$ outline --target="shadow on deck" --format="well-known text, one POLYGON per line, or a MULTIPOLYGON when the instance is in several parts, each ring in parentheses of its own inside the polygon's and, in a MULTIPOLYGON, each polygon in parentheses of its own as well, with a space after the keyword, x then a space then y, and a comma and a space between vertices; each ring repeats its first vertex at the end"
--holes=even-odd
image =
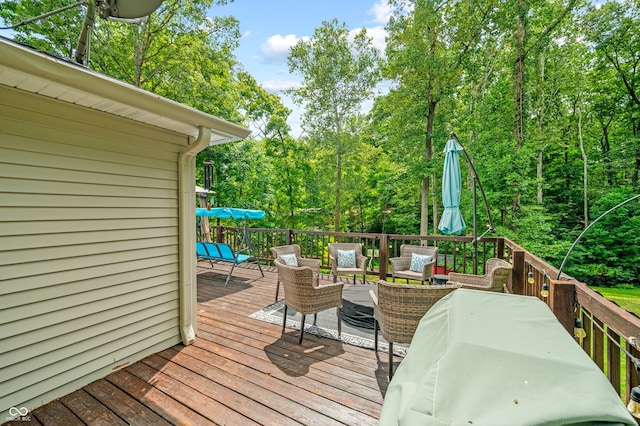
POLYGON ((223 287, 229 264, 216 264, 213 270, 201 263, 198 269, 198 330, 196 343, 190 346, 176 345, 111 374, 31 412, 32 424, 54 425, 117 424, 229 424, 234 425, 341 424, 356 425, 377 424, 387 384, 386 354, 307 334, 301 346, 297 344, 298 331, 288 330, 282 335, 280 326, 249 318, 251 314, 274 301, 276 274, 274 268, 266 267, 264 279, 254 265, 236 268, 228 287, 223 287))

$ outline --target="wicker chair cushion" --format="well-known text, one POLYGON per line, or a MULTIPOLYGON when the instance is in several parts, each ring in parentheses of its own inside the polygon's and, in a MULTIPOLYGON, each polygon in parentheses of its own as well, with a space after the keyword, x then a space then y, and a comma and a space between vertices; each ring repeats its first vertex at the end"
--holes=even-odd
POLYGON ((296 266, 298 266, 297 258, 295 254, 284 254, 279 256, 287 265, 296 266))
POLYGON ((417 253, 412 253, 412 257, 410 266, 409 270, 416 272, 422 272, 424 268, 425 264, 426 264, 432 261, 432 256, 416 254, 417 253))
POLYGON ((337 259, 338 267, 345 268, 356 268, 356 255, 355 250, 337 250, 337 259))

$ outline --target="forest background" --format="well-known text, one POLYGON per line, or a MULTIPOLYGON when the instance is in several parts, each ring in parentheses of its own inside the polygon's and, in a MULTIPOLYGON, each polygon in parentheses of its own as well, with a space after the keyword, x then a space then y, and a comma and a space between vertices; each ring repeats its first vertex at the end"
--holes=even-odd
MULTIPOLYGON (((13 29, 13 39, 206 112, 255 129, 250 139, 207 149, 198 156, 198 183, 202 184, 202 161, 214 161, 213 205, 261 209, 268 212, 260 227, 403 234, 439 234, 437 227, 442 209, 440 192, 445 143, 454 130, 474 163, 488 199, 498 236, 506 236, 557 267, 574 240, 599 215, 639 192, 640 152, 640 0, 593 2, 585 0, 387 0, 394 11, 385 29, 388 34, 386 51, 376 51, 364 30, 353 37, 336 10, 336 19, 319 23, 312 39, 299 41, 288 53, 289 70, 302 76, 303 85, 289 92, 302 112, 304 135, 294 139, 286 120, 291 112, 276 94, 266 92, 233 56, 240 40, 239 21, 232 16, 206 17, 232 0, 165 0, 159 10, 135 25, 96 19, 90 30, 90 48, 86 56, 79 55, 78 37, 86 20, 85 7, 77 7, 13 29), (373 108, 363 114, 361 104, 373 101, 373 108), (383 93, 378 90, 382 81, 389 89, 383 93)), ((605 217, 582 238, 564 272, 592 285, 640 284, 640 203, 630 202, 605 217)), ((22 0, 0 2, 0 16, 7 27, 74 2, 67 0, 22 0)), ((466 161, 461 162, 464 183, 460 210, 468 223, 472 215, 472 176, 466 161)), ((478 209, 480 224, 488 222, 483 208, 478 209)))

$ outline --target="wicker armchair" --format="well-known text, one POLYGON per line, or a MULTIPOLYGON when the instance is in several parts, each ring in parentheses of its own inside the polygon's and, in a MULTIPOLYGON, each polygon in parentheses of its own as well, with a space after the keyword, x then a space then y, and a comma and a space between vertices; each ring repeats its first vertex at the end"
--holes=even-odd
POLYGON ((362 245, 359 243, 328 243, 329 258, 331 262, 331 273, 333 276, 333 282, 336 283, 338 274, 353 274, 354 278, 354 285, 356 282, 356 274, 362 274, 364 283, 366 274, 367 257, 362 254, 362 245), (338 250, 345 251, 355 251, 355 266, 340 266, 338 260, 338 250))
MULTIPOLYGON (((310 267, 315 275, 319 274, 320 264, 320 259, 309 259, 301 257, 301 250, 300 246, 296 244, 289 245, 272 247, 270 248, 274 260, 284 255, 295 255, 298 266, 306 266, 310 267)), ((278 276, 275 298, 276 303, 277 302, 279 293, 280 284, 281 280, 278 276)))
POLYGON ((389 355, 388 368, 390 381, 393 375, 393 343, 410 343, 421 319, 436 302, 459 287, 458 285, 423 286, 407 284, 395 284, 380 280, 377 287, 378 292, 377 297, 372 290, 370 294, 374 304, 374 316, 375 320, 374 329, 375 349, 378 350, 378 329, 382 330, 382 335, 389 344, 389 355))
POLYGON ((316 285, 316 278, 312 269, 307 266, 301 266, 299 267, 288 265, 279 257, 274 262, 277 268, 279 277, 283 285, 285 293, 284 302, 285 306, 283 318, 283 325, 282 332, 284 333, 286 324, 287 310, 290 307, 298 312, 302 314, 299 344, 303 339, 305 320, 307 314, 316 314, 314 317, 314 324, 317 317, 317 313, 334 307, 337 308, 338 328, 338 335, 341 336, 341 319, 340 310, 342 306, 342 294, 343 284, 316 285))
POLYGON ((447 284, 459 285, 465 288, 483 290, 497 292, 505 292, 510 274, 513 268, 511 264, 501 259, 495 258, 491 258, 486 261, 485 274, 481 276, 477 275, 457 273, 453 272, 449 273, 447 284))
POLYGON ((432 246, 422 246, 402 244, 400 248, 400 257, 391 258, 390 260, 392 267, 392 279, 394 283, 396 278, 403 278, 407 280, 411 279, 423 282, 430 280, 433 274, 433 266, 435 266, 438 252, 438 247, 432 246), (417 255, 424 255, 433 257, 430 262, 425 263, 419 272, 411 269, 413 253, 417 255))

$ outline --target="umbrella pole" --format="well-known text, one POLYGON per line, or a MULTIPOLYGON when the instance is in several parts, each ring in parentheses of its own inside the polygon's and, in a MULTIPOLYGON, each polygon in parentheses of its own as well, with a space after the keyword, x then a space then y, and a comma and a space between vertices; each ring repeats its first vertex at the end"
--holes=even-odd
MULTIPOLYGON (((477 255, 478 249, 477 245, 478 241, 477 232, 477 204, 476 185, 479 186, 484 203, 489 223, 487 232, 495 232, 491 216, 489 205, 482 184, 474 166, 473 162, 463 146, 462 151, 468 162, 473 174, 473 246, 472 254, 473 258, 473 271, 474 275, 477 275, 478 265, 477 255)), ((454 138, 462 147, 462 145, 454 132, 452 132, 449 138, 454 138)), ((483 236, 487 233, 485 232, 483 236)))

